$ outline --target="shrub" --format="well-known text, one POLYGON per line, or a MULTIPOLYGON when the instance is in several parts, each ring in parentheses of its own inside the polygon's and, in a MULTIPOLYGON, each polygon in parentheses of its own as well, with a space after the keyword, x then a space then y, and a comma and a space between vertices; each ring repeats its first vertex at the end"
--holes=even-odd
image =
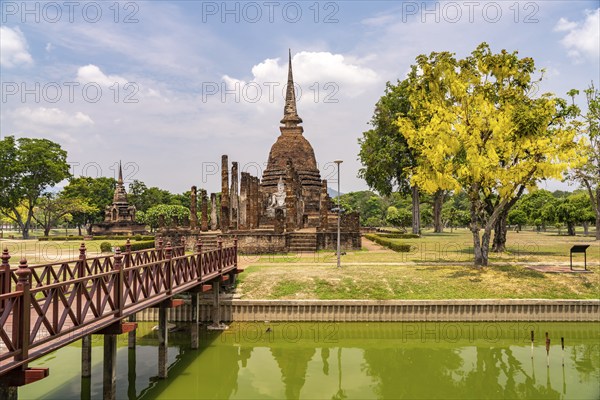
POLYGON ((68 235, 70 236, 54 236, 42 237, 38 237, 38 241, 71 241, 75 240, 79 241, 84 239, 84 237, 82 236, 68 235))
POLYGON ((101 252, 111 252, 112 250, 112 246, 110 242, 103 242, 100 244, 100 248, 101 252))
POLYGON ((141 241, 133 243, 131 243, 131 250, 134 251, 147 249, 154 248, 155 244, 154 240, 150 240, 152 241, 141 241))
POLYGON ((403 239, 420 238, 420 236, 416 234, 400 233, 380 233, 376 235, 383 238, 394 239, 403 239))
POLYGON ((391 239, 382 237, 376 234, 367 234, 363 235, 368 239, 373 241, 381 245, 389 248, 397 252, 408 252, 411 250, 411 246, 409 244, 401 243, 396 242, 391 239))

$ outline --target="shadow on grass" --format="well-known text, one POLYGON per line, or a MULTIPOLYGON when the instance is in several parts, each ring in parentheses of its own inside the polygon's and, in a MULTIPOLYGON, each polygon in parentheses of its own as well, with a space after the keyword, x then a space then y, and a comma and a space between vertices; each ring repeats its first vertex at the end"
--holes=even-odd
POLYGON ((490 267, 499 271, 506 272, 507 276, 511 278, 534 278, 545 279, 546 277, 544 273, 527 268, 509 265, 498 265, 490 267))

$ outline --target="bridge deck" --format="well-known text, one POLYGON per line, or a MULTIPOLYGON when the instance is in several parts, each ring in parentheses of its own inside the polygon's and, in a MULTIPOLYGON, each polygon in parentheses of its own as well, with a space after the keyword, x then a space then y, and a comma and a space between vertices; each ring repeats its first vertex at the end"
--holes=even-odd
POLYGON ((125 318, 146 308, 155 306, 175 295, 193 290, 208 282, 236 272, 237 264, 237 242, 234 246, 225 248, 220 243, 217 249, 204 253, 200 244, 192 254, 185 255, 183 247, 170 247, 133 252, 126 246, 127 251, 121 254, 119 250, 113 255, 86 259, 84 245, 80 250, 80 259, 68 262, 28 267, 23 259, 19 268, 9 268, 7 251, 3 252, 0 273, 0 376, 87 335, 121 322, 125 318))

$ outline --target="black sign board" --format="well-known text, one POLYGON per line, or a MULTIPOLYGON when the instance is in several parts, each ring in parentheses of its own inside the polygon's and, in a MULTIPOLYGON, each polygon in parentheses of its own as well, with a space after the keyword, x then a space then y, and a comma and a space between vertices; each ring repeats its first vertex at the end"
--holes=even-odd
POLYGON ((573 270, 573 258, 572 254, 575 253, 583 253, 584 255, 584 270, 587 270, 587 256, 586 251, 589 246, 590 248, 590 245, 575 245, 571 247, 570 252, 570 269, 573 270))

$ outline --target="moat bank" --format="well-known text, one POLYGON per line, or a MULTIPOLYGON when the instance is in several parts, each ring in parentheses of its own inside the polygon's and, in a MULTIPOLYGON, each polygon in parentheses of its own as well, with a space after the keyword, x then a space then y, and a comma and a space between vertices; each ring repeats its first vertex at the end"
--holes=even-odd
MULTIPOLYGON (((600 321, 600 300, 547 300, 543 299, 519 300, 344 300, 259 300, 221 299, 221 319, 226 322, 237 321, 303 321, 308 322, 319 321, 342 322, 367 321, 393 322, 414 321, 455 321, 459 322, 482 321, 496 322, 507 321, 557 321, 572 322, 583 321, 596 322, 600 321)), ((169 311, 169 321, 191 321, 191 305, 185 304, 169 311)), ((212 320, 212 301, 207 300, 200 303, 200 321, 206 322, 212 320)), ((157 321, 158 313, 157 309, 147 309, 137 314, 137 321, 157 321)))

